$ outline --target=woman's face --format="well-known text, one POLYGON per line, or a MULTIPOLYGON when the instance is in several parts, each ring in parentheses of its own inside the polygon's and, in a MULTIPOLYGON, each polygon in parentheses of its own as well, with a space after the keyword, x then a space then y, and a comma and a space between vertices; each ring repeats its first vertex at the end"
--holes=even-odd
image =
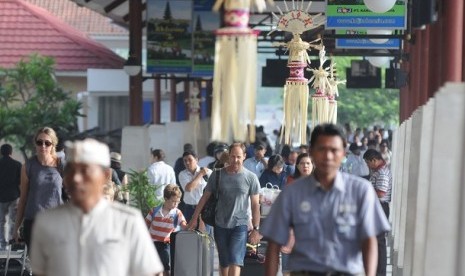
POLYGON ((283 170, 283 166, 274 166, 272 169, 272 171, 276 174, 280 174, 283 170))
POLYGON ((313 170, 313 165, 311 159, 308 157, 303 157, 299 162, 297 165, 297 168, 301 174, 302 177, 307 176, 309 176, 313 170))
POLYGON ((52 140, 50 136, 44 133, 42 133, 38 135, 35 141, 35 145, 37 154, 40 155, 50 155, 54 146, 52 140))

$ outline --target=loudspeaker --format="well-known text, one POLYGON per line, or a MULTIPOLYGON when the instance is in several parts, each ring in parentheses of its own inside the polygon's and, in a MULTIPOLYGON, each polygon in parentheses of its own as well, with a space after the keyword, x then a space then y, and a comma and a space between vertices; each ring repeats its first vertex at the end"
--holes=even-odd
POLYGON ((385 79, 385 88, 400 88, 404 87, 407 83, 407 79, 408 75, 407 72, 404 71, 400 69, 391 68, 387 68, 386 70, 385 79))

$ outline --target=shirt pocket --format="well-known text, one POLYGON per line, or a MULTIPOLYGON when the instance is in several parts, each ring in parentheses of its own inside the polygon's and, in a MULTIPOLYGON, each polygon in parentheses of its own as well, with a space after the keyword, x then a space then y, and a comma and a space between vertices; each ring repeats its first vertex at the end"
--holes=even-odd
POLYGON ((336 232, 338 237, 339 237, 343 240, 349 240, 351 241, 356 239, 357 237, 357 222, 356 217, 354 213, 339 213, 336 217, 335 222, 336 232))
POLYGON ((294 231, 296 239, 297 240, 305 240, 309 241, 317 239, 321 233, 320 234, 318 229, 319 229, 317 221, 313 216, 312 214, 299 214, 295 219, 293 227, 294 227, 294 231))

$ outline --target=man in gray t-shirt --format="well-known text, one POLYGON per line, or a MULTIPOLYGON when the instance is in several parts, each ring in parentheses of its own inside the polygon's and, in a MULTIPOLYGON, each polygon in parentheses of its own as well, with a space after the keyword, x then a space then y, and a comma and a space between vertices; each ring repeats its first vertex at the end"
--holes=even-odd
POLYGON ((241 143, 233 143, 229 149, 229 166, 226 167, 212 174, 209 180, 203 195, 198 204, 188 227, 190 230, 195 228, 200 212, 212 193, 215 193, 216 177, 219 177, 218 186, 218 203, 215 221, 216 225, 214 230, 215 240, 217 244, 221 275, 239 275, 245 254, 246 249, 248 225, 249 217, 247 213, 249 206, 249 197, 251 202, 253 230, 248 238, 253 245, 259 242, 260 236, 258 232, 260 220, 259 205, 259 184, 257 176, 243 167, 243 162, 245 158, 245 145, 241 143))

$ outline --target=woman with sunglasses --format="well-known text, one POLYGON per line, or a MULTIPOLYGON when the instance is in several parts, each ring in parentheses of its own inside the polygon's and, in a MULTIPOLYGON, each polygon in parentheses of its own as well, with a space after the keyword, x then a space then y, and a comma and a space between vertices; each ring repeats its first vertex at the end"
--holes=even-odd
POLYGON ((14 239, 18 242, 20 225, 23 223, 23 238, 27 245, 30 247, 31 233, 35 216, 40 211, 58 206, 62 204, 62 179, 61 172, 63 172, 63 166, 56 154, 56 147, 58 140, 56 133, 52 128, 44 127, 37 131, 33 141, 35 145, 36 154, 27 160, 22 167, 21 175, 20 194, 20 198, 18 206, 15 227, 14 239))

